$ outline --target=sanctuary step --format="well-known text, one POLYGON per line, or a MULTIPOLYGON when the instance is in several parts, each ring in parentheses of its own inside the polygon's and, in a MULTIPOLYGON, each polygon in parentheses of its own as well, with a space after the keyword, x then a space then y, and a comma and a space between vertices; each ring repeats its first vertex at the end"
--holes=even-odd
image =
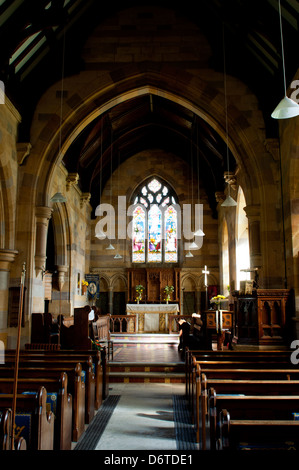
POLYGON ((184 364, 182 363, 165 364, 153 363, 147 365, 143 363, 120 363, 114 362, 109 364, 109 383, 117 383, 121 382, 128 383, 181 383, 185 383, 185 377, 184 364))
POLYGON ((113 342, 114 348, 113 360, 109 360, 109 381, 112 383, 123 382, 127 383, 131 382, 156 383, 181 383, 185 381, 184 359, 178 349, 178 335, 160 334, 141 334, 119 335, 115 334, 110 336, 113 342))
POLYGON ((124 334, 111 333, 111 339, 115 345, 124 344, 130 345, 131 344, 178 344, 179 340, 178 339, 178 334, 164 334, 154 333, 128 334, 124 333, 124 334))

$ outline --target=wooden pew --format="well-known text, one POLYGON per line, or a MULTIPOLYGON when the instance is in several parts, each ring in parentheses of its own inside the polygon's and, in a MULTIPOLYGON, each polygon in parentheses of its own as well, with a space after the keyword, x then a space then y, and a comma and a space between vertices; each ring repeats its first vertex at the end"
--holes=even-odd
MULTIPOLYGON (((227 393, 253 395, 253 394, 264 395, 299 395, 299 380, 281 380, 273 378, 266 380, 242 379, 244 380, 221 378, 223 379, 208 378, 204 372, 198 372, 196 386, 196 392, 194 402, 192 405, 192 411, 194 415, 194 425, 195 425, 197 441, 199 442, 200 437, 199 434, 200 427, 204 433, 208 407, 207 403, 208 397, 208 390, 214 388, 219 393, 227 393)), ((271 376, 275 372, 270 370, 271 376)))
MULTIPOLYGON (((82 371, 81 364, 77 364, 76 379, 71 385, 70 389, 72 396, 73 411, 72 414, 72 439, 76 442, 84 431, 85 415, 85 385, 81 379, 81 373, 82 371)), ((55 378, 45 377, 28 377, 26 378, 18 377, 18 393, 30 392, 36 390, 37 386, 44 386, 48 392, 52 392, 58 395, 68 394, 68 390, 66 390, 65 385, 68 384, 65 377, 66 373, 64 372, 55 378)), ((13 392, 13 388, 14 378, 9 377, 7 378, 0 378, 0 393, 8 394, 13 392)))
MULTIPOLYGON (((10 437, 12 434, 12 412, 11 408, 6 408, 5 410, 5 407, 2 408, 0 403, 0 450, 11 450, 11 441, 10 437)), ((12 399, 9 405, 10 407, 12 403, 12 399)))
MULTIPOLYGON (((221 394, 242 398, 242 395, 247 396, 261 396, 261 403, 265 397, 266 398, 271 396, 274 397, 287 396, 289 399, 289 403, 291 403, 292 397, 299 397, 299 381, 282 380, 278 381, 272 380, 222 380, 212 379, 209 381, 203 373, 202 376, 201 394, 198 398, 198 410, 196 415, 197 419, 196 423, 197 433, 197 438, 200 427, 202 434, 202 445, 204 449, 206 446, 206 442, 207 426, 210 426, 211 422, 210 409, 209 404, 212 393, 218 396, 221 394)), ((299 410, 299 402, 298 400, 297 405, 299 410)), ((213 445, 213 436, 211 441, 213 445)), ((213 435, 213 427, 211 433, 213 435)), ((212 415, 215 412, 211 411, 212 415)))
POLYGON ((211 367, 218 367, 220 361, 224 366, 234 363, 239 363, 239 369, 243 363, 245 368, 258 368, 263 367, 263 363, 267 362, 273 368, 279 368, 279 366, 284 366, 289 363, 289 368, 296 368, 291 362, 291 358, 292 350, 272 351, 267 350, 259 351, 246 350, 236 351, 224 350, 226 351, 191 351, 187 347, 185 359, 186 381, 186 395, 189 396, 191 392, 192 375, 197 363, 211 367))
POLYGON ((203 370, 207 368, 212 369, 219 369, 220 364, 222 368, 229 369, 235 368, 244 369, 279 369, 286 368, 295 370, 296 365, 292 364, 290 359, 291 355, 291 351, 228 351, 202 351, 194 353, 194 351, 188 350, 186 353, 185 367, 186 383, 186 395, 194 420, 193 411, 193 407, 196 394, 196 385, 197 365, 200 365, 201 369, 203 370))
POLYGON ((246 420, 250 419, 261 420, 288 420, 290 421, 294 419, 292 413, 299 412, 299 396, 248 395, 218 395, 213 388, 209 390, 208 399, 208 409, 206 423, 206 437, 207 447, 211 450, 218 450, 220 439, 220 413, 222 409, 228 409, 232 419, 241 419, 246 420))
POLYGON ((256 451, 261 450, 299 450, 299 421, 289 420, 238 420, 230 419, 230 415, 228 410, 222 410, 220 417, 220 449, 225 450, 229 450, 248 449, 256 451))
MULTIPOLYGON (((72 434, 73 404, 73 397, 69 392, 68 387, 69 375, 62 369, 34 369, 19 368, 18 377, 34 379, 35 378, 41 379, 42 377, 55 378, 60 377, 61 385, 59 389, 59 393, 57 395, 56 405, 54 414, 55 418, 54 449, 57 450, 71 450, 72 434)), ((14 375, 14 369, 7 366, 0 366, 0 377, 4 379, 7 378, 12 378, 14 375)), ((80 375, 80 370, 76 372, 80 375)), ((19 395, 20 398, 25 395, 19 395)))
MULTIPOLYGON (((51 373, 49 371, 54 369, 67 372, 69 376, 69 384, 73 389, 73 383, 76 379, 75 370, 81 367, 81 376, 85 383, 85 423, 89 424, 94 417, 95 407, 96 379, 93 370, 93 362, 91 356, 87 356, 81 364, 78 360, 83 358, 67 358, 67 356, 63 356, 63 358, 53 355, 48 358, 46 354, 34 355, 20 355, 19 364, 19 369, 30 368, 35 375, 34 369, 44 370, 47 374, 51 373)), ((11 365, 12 367, 13 356, 10 358, 6 357, 6 366, 11 365)))
MULTIPOLYGON (((27 413, 31 415, 31 425, 30 429, 31 441, 24 444, 24 439, 22 439, 18 436, 19 430, 15 427, 15 434, 16 438, 14 446, 15 450, 23 450, 27 448, 30 450, 54 450, 54 416, 52 412, 48 412, 46 404, 47 396, 47 390, 43 387, 38 387, 33 395, 17 395, 17 403, 16 416, 20 413, 27 413)), ((11 438, 12 434, 12 421, 11 410, 9 407, 12 402, 13 394, 4 394, 0 396, 0 409, 3 411, 4 421, 1 420, 1 435, 0 439, 2 447, 7 450, 12 450, 11 438)))
MULTIPOLYGON (((82 362, 83 365, 90 362, 90 356, 92 359, 92 366, 95 377, 95 386, 96 390, 95 395, 95 411, 101 406, 102 402, 109 394, 109 374, 108 370, 106 348, 103 348, 101 351, 93 350, 80 351, 76 350, 45 351, 31 350, 20 350, 20 360, 24 358, 35 360, 39 357, 52 361, 60 361, 65 367, 67 361, 72 361, 82 362)), ((13 360, 15 352, 14 350, 9 350, 5 352, 6 361, 7 363, 8 359, 13 360)))

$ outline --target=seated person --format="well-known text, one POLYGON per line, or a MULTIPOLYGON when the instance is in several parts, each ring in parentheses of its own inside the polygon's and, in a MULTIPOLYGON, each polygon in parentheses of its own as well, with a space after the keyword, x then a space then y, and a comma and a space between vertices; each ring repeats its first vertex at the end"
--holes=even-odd
POLYGON ((186 346, 188 346, 190 338, 189 339, 191 325, 184 319, 181 319, 178 321, 179 325, 179 343, 178 350, 181 351, 185 351, 186 346))
POLYGON ((193 313, 192 315, 193 327, 193 332, 192 345, 190 345, 190 349, 198 350, 199 349, 207 350, 212 349, 212 344, 209 340, 209 337, 206 335, 204 335, 203 322, 199 313, 193 313))

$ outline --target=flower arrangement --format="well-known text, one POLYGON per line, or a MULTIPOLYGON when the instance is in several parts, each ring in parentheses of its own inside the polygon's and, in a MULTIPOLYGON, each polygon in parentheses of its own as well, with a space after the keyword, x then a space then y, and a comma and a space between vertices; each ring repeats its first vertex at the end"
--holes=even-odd
POLYGON ((226 299, 226 297, 222 295, 219 295, 215 296, 210 299, 210 303, 215 303, 219 308, 219 304, 220 306, 222 300, 226 299))
POLYGON ((100 340, 91 340, 93 348, 94 349, 100 351, 102 350, 102 347, 99 341, 100 340))
POLYGON ((82 280, 82 286, 86 286, 86 288, 89 284, 86 280, 82 280))
POLYGON ((164 290, 165 294, 165 300, 168 302, 170 299, 171 292, 172 294, 174 290, 174 286, 167 286, 169 285, 165 286, 164 290))
POLYGON ((135 288, 137 294, 136 297, 136 301, 138 302, 142 299, 142 295, 144 290, 144 286, 142 285, 136 285, 135 288))

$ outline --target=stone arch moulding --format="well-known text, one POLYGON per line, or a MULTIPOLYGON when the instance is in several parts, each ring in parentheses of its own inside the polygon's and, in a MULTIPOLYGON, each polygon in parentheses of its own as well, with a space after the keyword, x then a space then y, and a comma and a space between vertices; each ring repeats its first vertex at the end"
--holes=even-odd
POLYGON ((55 265, 68 265, 69 263, 67 246, 71 245, 69 225, 68 221, 67 208, 65 207, 60 207, 62 203, 55 203, 53 207, 52 218, 53 228, 54 232, 55 248, 55 265))
POLYGON ((114 290, 114 286, 118 283, 116 282, 121 281, 126 289, 128 284, 126 275, 125 275, 121 273, 118 273, 113 275, 110 281, 111 282, 111 286, 114 290))
MULTIPOLYGON (((38 184, 41 191, 36 191, 45 199, 39 203, 47 204, 54 175, 55 167, 62 159, 66 151, 83 129, 96 118, 117 104, 143 94, 154 94, 175 102, 190 110, 210 124, 219 134, 225 140, 225 118, 223 94, 210 88, 208 84, 199 78, 190 75, 190 80, 186 82, 178 79, 174 81, 172 77, 177 76, 176 69, 173 70, 174 75, 170 76, 159 73, 141 73, 136 78, 136 70, 134 69, 135 74, 113 85, 109 84, 106 89, 99 90, 95 88, 94 92, 86 96, 86 90, 77 93, 82 97, 77 109, 72 109, 64 119, 61 130, 62 138, 62 145, 60 153, 58 152, 60 131, 59 126, 59 120, 52 117, 50 129, 54 129, 46 142, 42 139, 42 130, 34 143, 31 155, 35 154, 34 149, 35 145, 39 150, 38 157, 40 172, 40 178, 38 184), (111 98, 113 89, 118 90, 118 94, 111 98), (159 86, 154 85, 158 78, 159 86), (180 95, 183 88, 185 96, 180 95), (143 84, 136 87, 136 82, 143 84), (160 87, 164 80, 164 88, 160 87), (43 165, 49 166, 42 170, 43 165)), ((228 124, 231 130, 229 138, 229 146, 240 168, 244 169, 249 179, 254 178, 259 182, 259 163, 257 145, 257 141, 253 139, 249 124, 244 126, 244 117, 236 107, 228 124), (238 123, 243 122, 243 127, 238 123)), ((260 141, 261 149, 264 153, 263 143, 260 141)))

